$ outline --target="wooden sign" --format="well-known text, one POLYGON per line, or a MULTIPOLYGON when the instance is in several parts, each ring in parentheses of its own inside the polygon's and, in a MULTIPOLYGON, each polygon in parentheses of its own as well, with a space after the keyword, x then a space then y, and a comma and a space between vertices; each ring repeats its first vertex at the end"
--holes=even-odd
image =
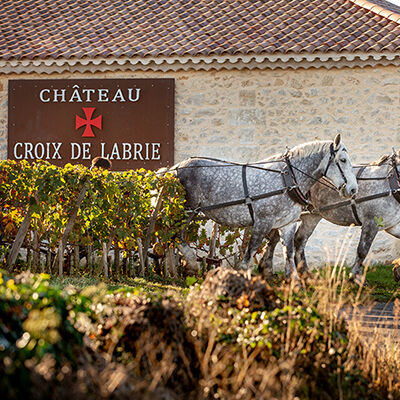
POLYGON ((44 159, 60 166, 70 163, 79 163, 89 166, 92 159, 97 156, 107 157, 113 162, 113 170, 121 170, 142 168, 153 169, 174 164, 174 79, 72 79, 50 80, 9 80, 8 115, 8 158, 16 160, 24 159, 29 160, 44 159))

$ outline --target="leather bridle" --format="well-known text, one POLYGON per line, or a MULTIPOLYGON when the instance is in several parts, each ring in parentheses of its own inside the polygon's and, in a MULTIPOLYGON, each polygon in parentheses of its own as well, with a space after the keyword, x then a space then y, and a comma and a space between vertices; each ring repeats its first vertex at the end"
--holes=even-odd
MULTIPOLYGON (((334 146, 332 142, 330 145, 330 156, 324 172, 323 175, 325 178, 327 175, 328 170, 334 160, 335 160, 337 152, 340 150, 338 149, 334 150, 334 146)), ((340 190, 347 186, 348 181, 340 165, 340 163, 335 161, 335 163, 342 177, 344 182, 343 183, 340 187, 337 188, 340 190)), ((343 149, 344 152, 347 149, 343 149)))
MULTIPOLYGON (((284 183, 287 188, 287 192, 293 201, 303 206, 307 206, 310 205, 309 192, 305 195, 301 190, 298 184, 295 176, 294 169, 298 170, 301 173, 306 175, 310 178, 321 183, 321 184, 325 185, 323 182, 309 175, 297 168, 292 165, 290 159, 290 157, 287 152, 284 156, 284 161, 286 162, 287 166, 283 172, 283 177, 284 183)), ((334 145, 332 142, 329 149, 330 151, 329 159, 324 171, 323 177, 325 177, 332 163, 335 159, 337 153, 339 149, 334 150, 334 145)), ((340 191, 344 186, 345 188, 348 182, 346 177, 339 163, 335 161, 335 165, 336 164, 343 179, 343 184, 336 189, 340 191)), ((344 148, 343 151, 347 151, 344 148)))

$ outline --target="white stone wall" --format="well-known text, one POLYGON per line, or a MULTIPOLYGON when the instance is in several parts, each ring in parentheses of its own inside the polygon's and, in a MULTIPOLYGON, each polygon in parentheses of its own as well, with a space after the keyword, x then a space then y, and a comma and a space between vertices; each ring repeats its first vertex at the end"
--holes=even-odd
MULTIPOLYGON (((161 72, 121 72, 89 74, 54 74, 0 75, 0 158, 6 158, 7 132, 7 92, 9 79, 102 78, 174 78, 176 87, 175 120, 175 160, 180 161, 188 157, 197 155, 214 157, 243 162, 258 160, 298 144, 316 139, 331 139, 340 132, 354 162, 370 162, 391 151, 392 146, 400 149, 399 137, 400 129, 400 70, 395 67, 385 67, 345 69, 271 70, 161 72)), ((337 258, 337 250, 347 230, 325 222, 320 224, 308 245, 308 253, 313 265, 323 264, 329 255, 330 261, 337 258)), ((399 256, 400 247, 387 234, 381 233, 375 241, 370 257, 373 262, 387 262, 399 256)), ((359 228, 353 228, 356 237, 351 240, 347 260, 350 264, 354 260, 359 228)))

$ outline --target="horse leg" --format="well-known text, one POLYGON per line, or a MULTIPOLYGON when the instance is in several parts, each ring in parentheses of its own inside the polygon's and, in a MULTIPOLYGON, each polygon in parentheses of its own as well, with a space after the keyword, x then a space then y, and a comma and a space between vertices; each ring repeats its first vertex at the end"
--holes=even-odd
POLYGON ((240 264, 239 268, 248 270, 250 263, 261 244, 263 240, 271 230, 271 226, 267 224, 267 225, 259 223, 254 223, 250 239, 243 259, 240 264))
POLYGON ((279 232, 281 237, 281 241, 283 248, 285 267, 285 274, 287 279, 298 281, 299 280, 299 276, 297 272, 294 260, 294 238, 297 226, 295 222, 280 229, 279 232))
POLYGON ((197 259, 195 251, 191 248, 189 246, 186 242, 182 241, 182 243, 178 245, 178 250, 182 253, 183 259, 184 259, 186 263, 185 268, 188 274, 196 274, 200 269, 199 264, 197 261, 197 259))
POLYGON ((273 257, 276 246, 279 241, 280 237, 278 229, 273 229, 269 234, 267 238, 268 241, 264 249, 263 255, 258 265, 258 269, 263 278, 267 280, 273 278, 273 257))
MULTIPOLYGON (((390 234, 395 237, 395 238, 400 239, 400 226, 398 225, 397 225, 385 230, 387 231, 386 232, 390 234)), ((395 264, 392 270, 395 281, 397 282, 400 280, 399 277, 400 266, 399 265, 397 262, 399 260, 395 260, 391 263, 395 264)))
POLYGON ((297 230, 294 238, 295 254, 295 260, 298 273, 303 274, 309 272, 309 268, 306 259, 305 252, 305 248, 308 241, 310 237, 314 231, 316 227, 322 218, 319 214, 305 214, 300 217, 301 223, 297 230))
POLYGON ((362 266, 365 259, 371 247, 373 241, 378 231, 378 227, 375 220, 368 220, 363 224, 360 238, 359 243, 357 248, 357 252, 356 259, 353 265, 350 275, 350 279, 356 283, 361 284, 362 282, 363 269, 362 266))

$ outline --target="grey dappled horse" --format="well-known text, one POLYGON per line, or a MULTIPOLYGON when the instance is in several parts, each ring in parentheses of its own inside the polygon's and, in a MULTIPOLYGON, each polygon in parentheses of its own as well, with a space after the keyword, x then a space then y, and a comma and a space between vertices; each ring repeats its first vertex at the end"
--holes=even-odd
MULTIPOLYGON (((303 207, 288 196, 282 173, 289 170, 301 193, 307 193, 317 180, 325 176, 339 189, 341 194, 346 197, 354 195, 357 191, 357 183, 347 151, 337 135, 334 141, 315 141, 297 146, 283 154, 279 154, 258 162, 245 165, 203 158, 191 158, 180 163, 171 168, 176 174, 186 191, 187 205, 192 210, 202 211, 206 216, 220 224, 231 227, 243 227, 252 226, 251 236, 240 268, 248 268, 253 257, 265 237, 274 229, 278 229, 283 243, 286 269, 286 276, 298 278, 294 262, 294 252, 293 237, 295 232, 293 223, 299 219, 303 207), (271 195, 274 191, 280 194, 271 195), (240 199, 244 200, 237 204, 240 199)), ((196 270, 194 252, 186 245, 179 247, 190 267, 196 270)))
MULTIPOLYGON (((306 213, 301 216, 301 223, 295 235, 295 259, 297 267, 301 272, 307 272, 309 268, 306 261, 305 250, 306 244, 319 222, 323 218, 335 224, 343 226, 349 226, 353 224, 362 226, 356 257, 351 272, 351 277, 356 283, 361 283, 363 271, 362 266, 378 231, 384 230, 396 238, 400 238, 400 204, 391 193, 391 188, 389 184, 389 177, 393 171, 389 156, 384 156, 379 162, 364 166, 353 166, 354 173, 359 175, 358 184, 359 189, 357 197, 358 203, 354 203, 355 211, 351 205, 329 208, 342 200, 337 193, 318 182, 310 189, 310 200, 315 210, 311 213, 306 213)), ((265 277, 269 277, 272 272, 272 260, 274 249, 279 240, 279 232, 271 232, 268 245, 260 262, 259 267, 265 277)), ((397 154, 397 163, 399 158, 397 154)))

